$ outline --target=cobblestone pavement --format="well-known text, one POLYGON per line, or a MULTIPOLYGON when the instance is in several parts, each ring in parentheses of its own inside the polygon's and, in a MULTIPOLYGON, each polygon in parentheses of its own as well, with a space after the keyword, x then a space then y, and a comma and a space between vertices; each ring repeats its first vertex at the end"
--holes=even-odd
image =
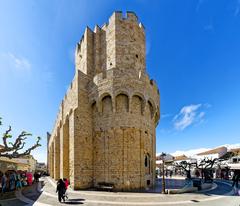
POLYGON ((16 197, 9 200, 0 201, 1 206, 11 205, 14 206, 19 206, 28 205, 26 206, 35 205, 41 206, 60 205, 66 204, 69 205, 82 205, 93 206, 97 205, 102 206, 128 205, 135 206, 154 206, 160 205, 164 206, 168 205, 179 206, 191 206, 195 205, 200 206, 240 206, 240 196, 232 196, 233 192, 231 187, 228 183, 216 182, 218 186, 217 188, 207 192, 203 193, 195 193, 172 195, 164 195, 157 193, 150 193, 110 192, 86 191, 73 191, 69 189, 68 193, 69 199, 64 203, 58 203, 57 199, 57 195, 55 192, 55 182, 50 178, 43 178, 43 183, 36 184, 29 188, 25 188, 21 191, 16 192, 16 197))

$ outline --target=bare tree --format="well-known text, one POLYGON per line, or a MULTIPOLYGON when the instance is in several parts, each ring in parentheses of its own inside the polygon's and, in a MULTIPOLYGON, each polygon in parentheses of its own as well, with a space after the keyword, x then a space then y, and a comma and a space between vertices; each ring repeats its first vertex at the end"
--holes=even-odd
MULTIPOLYGON (((22 131, 20 135, 19 134, 15 140, 15 141, 13 139, 12 135, 10 134, 12 130, 11 126, 9 126, 8 130, 6 130, 2 137, 2 139, 3 145, 0 145, 0 157, 15 158, 16 158, 28 155, 30 154, 32 150, 36 149, 37 147, 41 146, 40 141, 41 137, 37 137, 36 143, 29 148, 27 149, 24 148, 26 141, 26 139, 30 136, 32 136, 32 134, 24 131, 22 131), (14 142, 12 142, 10 141, 13 140, 14 142)), ((2 119, 0 116, 0 125, 2 125, 2 119)))
POLYGON ((186 172, 187 178, 191 179, 191 168, 196 164, 194 163, 193 163, 185 161, 181 161, 180 163, 175 163, 175 166, 182 169, 186 172))
POLYGON ((207 180, 211 179, 211 173, 213 166, 217 164, 218 160, 217 158, 211 159, 207 158, 203 158, 199 163, 197 162, 191 163, 193 162, 182 161, 179 163, 175 163, 176 167, 181 168, 186 172, 187 176, 187 178, 191 178, 191 169, 194 168, 201 170, 202 178, 203 179, 207 180))
POLYGON ((196 163, 196 168, 201 170, 202 178, 203 179, 204 177, 205 181, 208 180, 212 180, 212 170, 213 166, 217 164, 218 160, 218 158, 211 159, 207 158, 202 159, 199 163, 196 163))

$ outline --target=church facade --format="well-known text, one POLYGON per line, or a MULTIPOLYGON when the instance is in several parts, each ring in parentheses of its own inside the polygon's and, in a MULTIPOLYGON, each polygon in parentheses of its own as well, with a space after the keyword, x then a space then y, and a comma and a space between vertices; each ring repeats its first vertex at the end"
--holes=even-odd
POLYGON ((93 31, 87 27, 80 41, 76 46, 75 59, 75 75, 60 105, 53 130, 48 142, 48 167, 50 175, 53 179, 68 178, 73 189, 85 189, 95 187, 101 182, 112 183, 117 191, 126 191, 150 187, 155 184, 156 128, 160 115, 160 97, 158 88, 154 80, 150 79, 146 71, 146 57, 145 34, 144 26, 139 22, 134 12, 127 12, 125 17, 121 12, 114 12, 107 23, 100 27, 96 25, 93 31))

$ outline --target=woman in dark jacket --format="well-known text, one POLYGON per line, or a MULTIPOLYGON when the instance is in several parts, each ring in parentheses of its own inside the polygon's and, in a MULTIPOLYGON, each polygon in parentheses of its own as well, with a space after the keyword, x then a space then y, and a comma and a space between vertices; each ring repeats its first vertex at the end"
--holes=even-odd
POLYGON ((58 198, 59 202, 61 202, 62 198, 65 203, 65 199, 64 195, 66 190, 65 185, 65 184, 62 179, 59 179, 58 183, 57 181, 57 185, 56 192, 58 192, 58 198))

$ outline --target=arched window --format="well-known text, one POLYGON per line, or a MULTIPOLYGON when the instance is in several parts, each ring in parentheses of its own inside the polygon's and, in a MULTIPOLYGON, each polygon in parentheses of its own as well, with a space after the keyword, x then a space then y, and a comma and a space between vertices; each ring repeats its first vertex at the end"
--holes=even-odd
POLYGON ((150 116, 150 118, 152 118, 154 113, 154 111, 152 103, 149 101, 148 102, 148 109, 149 111, 148 112, 150 116))
POLYGON ((145 155, 145 167, 148 167, 148 157, 149 156, 145 155))
POLYGON ((150 167, 151 169, 150 164, 150 155, 147 153, 145 156, 144 164, 145 166, 145 173, 150 174, 150 167))
POLYGON ((129 110, 129 100, 127 95, 120 93, 122 94, 118 94, 116 97, 116 111, 119 112, 128 112, 129 110))
POLYGON ((104 114, 108 114, 112 112, 112 100, 110 95, 105 96, 102 100, 102 110, 104 114))
POLYGON ((144 110, 143 105, 143 100, 140 96, 136 95, 135 94, 132 98, 132 102, 131 105, 132 103, 131 109, 132 107, 132 112, 135 114, 142 114, 143 112, 143 108, 144 110))

